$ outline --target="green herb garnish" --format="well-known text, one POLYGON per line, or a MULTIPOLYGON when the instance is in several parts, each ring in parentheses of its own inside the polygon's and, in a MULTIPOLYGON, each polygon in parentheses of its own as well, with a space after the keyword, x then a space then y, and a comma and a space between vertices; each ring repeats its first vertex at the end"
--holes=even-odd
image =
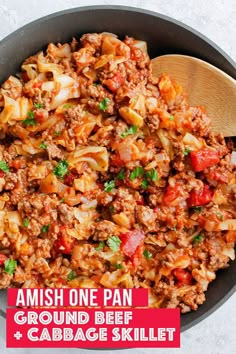
POLYGON ((223 216, 220 212, 216 212, 216 214, 222 222, 223 219, 223 216))
POLYGON ((107 108, 107 107, 110 103, 110 99, 108 98, 104 98, 99 104, 98 106, 100 110, 101 110, 105 112, 107 108))
POLYGON ((12 259, 7 259, 4 263, 4 271, 9 274, 11 275, 13 274, 15 270, 17 265, 17 261, 12 259))
POLYGON ((124 138, 128 136, 128 135, 132 135, 137 133, 137 128, 138 130, 137 126, 133 125, 132 125, 126 129, 125 132, 121 134, 121 137, 124 138))
POLYGON ((105 186, 104 190, 107 192, 111 192, 110 191, 115 188, 115 182, 114 180, 110 180, 110 181, 104 183, 104 188, 105 186))
POLYGON ((102 250, 105 245, 105 243, 103 240, 102 243, 101 241, 95 249, 97 251, 98 251, 102 250))
POLYGON ((199 234, 197 235, 193 238, 193 244, 195 244, 200 243, 203 239, 203 237, 199 234))
POLYGON ((122 265, 117 263, 118 264, 110 264, 117 269, 123 269, 123 266, 122 265))
POLYGON ((146 172, 146 177, 152 181, 157 181, 158 179, 158 174, 157 170, 153 168, 151 171, 146 172))
POLYGON ((35 126, 37 122, 36 123, 34 112, 32 111, 28 111, 28 118, 26 118, 23 122, 23 124, 27 127, 33 125, 31 126, 35 126))
POLYGON ((202 212, 202 207, 200 206, 195 206, 197 207, 193 207, 193 210, 198 213, 202 212))
POLYGON ((65 198, 63 198, 59 201, 62 203, 66 202, 65 201, 65 198))
POLYGON ((123 166, 122 168, 118 174, 116 178, 119 179, 124 179, 125 177, 125 169, 123 166))
POLYGON ((55 132, 54 133, 55 136, 60 136, 61 135, 61 131, 57 131, 55 132))
POLYGON ((145 249, 143 253, 144 257, 147 259, 151 259, 152 257, 152 253, 147 250, 149 249, 145 249))
POLYGON ((9 172, 9 167, 5 161, 0 161, 0 170, 2 170, 4 172, 9 172))
POLYGON ((68 103, 66 104, 64 104, 63 107, 64 109, 68 109, 74 107, 74 104, 68 103))
POLYGON ((56 176, 60 178, 64 178, 64 177, 68 172, 68 166, 69 166, 68 162, 64 159, 63 161, 62 159, 54 169, 53 172, 56 176))
POLYGON ((42 141, 40 145, 39 144, 39 148, 44 149, 45 149, 49 146, 44 142, 46 141, 42 141))
POLYGON ((191 151, 188 147, 184 150, 184 155, 187 156, 188 156, 191 151))
POLYGON ((117 252, 118 251, 120 247, 121 241, 118 236, 112 236, 108 238, 107 243, 109 247, 113 252, 117 252))
POLYGON ((115 209, 113 205, 112 204, 109 208, 110 212, 113 214, 115 209))
POLYGON ((71 280, 75 279, 76 275, 72 270, 68 275, 67 278, 68 281, 72 281, 71 280))
POLYGON ((22 223, 23 227, 28 227, 30 223, 28 219, 29 218, 24 218, 22 223))
POLYGON ((50 225, 49 223, 48 225, 44 225, 41 229, 41 232, 45 233, 49 231, 50 225))
POLYGON ((169 119, 172 121, 174 121, 174 116, 172 115, 168 117, 170 118, 169 119))
POLYGON ((144 175, 144 170, 142 166, 137 166, 130 174, 129 178, 131 181, 135 179, 136 178, 140 177, 144 175))
POLYGON ((34 103, 34 107, 38 109, 43 108, 43 104, 41 103, 34 103))
POLYGON ((149 184, 148 180, 146 179, 144 179, 141 183, 142 188, 144 189, 148 188, 149 184))

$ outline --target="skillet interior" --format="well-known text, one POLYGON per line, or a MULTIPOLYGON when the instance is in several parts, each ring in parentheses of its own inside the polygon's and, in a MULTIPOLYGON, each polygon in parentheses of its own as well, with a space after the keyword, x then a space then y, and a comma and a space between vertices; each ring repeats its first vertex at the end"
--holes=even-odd
MULTIPOLYGON (((73 36, 78 37, 84 33, 91 32, 113 32, 123 37, 127 34, 136 38, 144 40, 148 42, 149 54, 152 58, 159 55, 171 53, 174 54, 182 54, 194 56, 204 60, 216 66, 236 79, 236 65, 224 52, 213 43, 202 35, 189 27, 177 21, 165 16, 150 11, 133 8, 118 6, 90 6, 63 11, 43 18, 33 22, 19 29, 0 42, 0 84, 10 75, 17 72, 23 60, 33 54, 46 47, 49 42, 69 42, 73 36)), ((182 315, 181 322, 181 327, 183 331, 191 327, 206 317, 221 305, 232 295, 236 288, 236 262, 233 262, 229 268, 218 272, 216 280, 210 284, 209 288, 206 294, 207 300, 196 312, 192 312, 182 315)), ((0 309, 5 309, 4 292, 0 293, 0 309)))

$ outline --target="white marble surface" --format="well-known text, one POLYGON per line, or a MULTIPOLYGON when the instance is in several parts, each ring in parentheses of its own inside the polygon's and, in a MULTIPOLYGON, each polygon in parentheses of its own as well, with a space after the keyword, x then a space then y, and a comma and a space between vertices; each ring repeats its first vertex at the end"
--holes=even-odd
MULTIPOLYGON (((0 0, 0 40, 11 32, 25 24, 33 20, 54 12, 69 8, 95 4, 110 4, 134 6, 156 11, 175 18, 193 27, 207 36, 211 39, 223 49, 236 61, 236 0, 170 0, 166 1, 154 0, 121 0, 117 1, 107 0, 59 0, 55 1, 45 0, 0 0)), ((142 354, 147 353, 152 354, 156 353, 167 354, 231 354, 236 353, 236 338, 235 334, 236 322, 236 294, 234 294, 224 305, 208 318, 191 329, 185 332, 181 337, 181 349, 169 349, 165 350, 157 349, 137 349, 122 351, 116 351, 115 354, 134 354, 132 353, 142 354)), ((88 350, 70 349, 5 349, 5 321, 0 317, 0 353, 3 354, 39 354, 44 353, 71 354, 76 353, 87 354, 88 350)), ((95 354, 97 351, 89 351, 95 354)), ((113 352, 103 352, 109 354, 113 352)))

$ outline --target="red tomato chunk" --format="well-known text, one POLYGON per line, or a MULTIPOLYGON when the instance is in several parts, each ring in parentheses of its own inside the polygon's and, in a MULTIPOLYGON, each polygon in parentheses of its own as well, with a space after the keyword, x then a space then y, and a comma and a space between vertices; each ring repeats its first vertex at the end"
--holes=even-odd
POLYGON ((129 257, 132 257, 139 246, 142 245, 143 241, 144 241, 145 235, 142 231, 136 230, 132 230, 120 236, 122 242, 121 243, 121 248, 125 255, 129 257))
POLYGON ((0 254, 0 266, 4 265, 4 263, 7 259, 7 258, 4 254, 0 254))
POLYGON ((184 269, 178 268, 177 268, 173 270, 173 274, 177 281, 177 285, 190 285, 192 281, 192 276, 190 272, 184 269))
POLYGON ((220 159, 217 151, 208 148, 204 148, 202 149, 197 151, 193 151, 190 153, 190 157, 192 165, 195 171, 198 172, 202 171, 208 167, 212 166, 218 163, 220 159))
POLYGON ((55 242, 54 245, 57 252, 61 252, 61 253, 70 255, 72 252, 74 245, 75 240, 71 236, 64 234, 62 236, 61 234, 55 242))
POLYGON ((191 207, 199 206, 207 204, 212 200, 212 193, 208 185, 204 184, 204 185, 203 189, 199 190, 193 190, 190 192, 190 196, 188 200, 188 206, 191 207))
POLYGON ((113 92, 117 91, 117 90, 124 82, 124 77, 119 74, 116 75, 112 78, 105 81, 104 83, 108 88, 109 89, 113 92))
POLYGON ((163 201, 164 205, 168 206, 169 205, 177 199, 180 195, 181 190, 181 186, 177 185, 176 185, 173 187, 169 185, 168 186, 166 190, 165 194, 163 198, 163 201))

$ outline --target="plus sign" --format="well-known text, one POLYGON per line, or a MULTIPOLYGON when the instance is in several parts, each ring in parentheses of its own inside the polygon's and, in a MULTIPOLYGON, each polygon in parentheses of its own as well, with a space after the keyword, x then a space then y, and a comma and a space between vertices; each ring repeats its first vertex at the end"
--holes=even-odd
POLYGON ((23 335, 22 335, 20 331, 17 331, 14 335, 14 337, 18 340, 20 340, 23 335))

